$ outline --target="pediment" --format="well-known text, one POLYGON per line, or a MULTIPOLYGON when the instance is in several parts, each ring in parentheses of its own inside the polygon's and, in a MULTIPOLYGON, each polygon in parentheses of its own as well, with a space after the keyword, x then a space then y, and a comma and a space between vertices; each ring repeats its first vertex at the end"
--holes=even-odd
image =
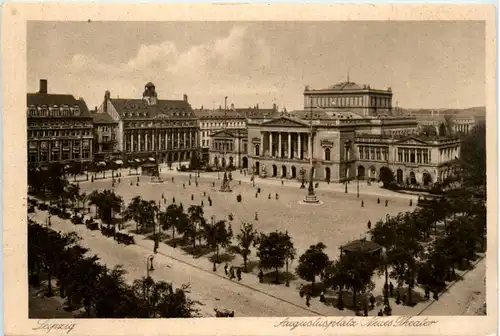
POLYGON ((272 126, 283 127, 306 127, 310 126, 308 124, 301 121, 290 119, 292 118, 281 117, 263 123, 262 126, 269 126, 274 127, 272 126))
POLYGON ((232 137, 233 139, 234 135, 232 133, 225 130, 221 130, 211 134, 210 136, 213 137, 225 137, 223 138, 232 137))
POLYGON ((412 138, 406 138, 408 139, 401 140, 396 143, 399 145, 425 145, 428 143, 426 142, 416 138, 410 137, 412 138))

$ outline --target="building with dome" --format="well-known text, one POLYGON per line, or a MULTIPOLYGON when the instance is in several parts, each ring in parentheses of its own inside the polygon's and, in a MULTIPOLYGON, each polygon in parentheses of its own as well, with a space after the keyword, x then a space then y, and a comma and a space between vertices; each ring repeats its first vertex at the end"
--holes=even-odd
POLYGON ((164 163, 175 162, 188 162, 193 153, 199 150, 198 131, 197 120, 188 101, 188 96, 184 95, 183 100, 171 100, 159 99, 154 84, 150 82, 145 85, 142 98, 123 99, 119 98, 112 98, 109 91, 105 92, 103 103, 97 108, 97 114, 108 114, 118 125, 118 131, 116 135, 116 150, 122 153, 123 160, 145 159, 153 162, 157 160, 164 163))
POLYGON ((306 85, 304 91, 304 108, 318 108, 329 109, 334 108, 340 110, 350 111, 362 116, 377 116, 381 115, 392 116, 392 90, 390 87, 385 90, 371 88, 370 85, 363 84, 363 85, 348 81, 343 82, 321 89, 313 89, 306 85))

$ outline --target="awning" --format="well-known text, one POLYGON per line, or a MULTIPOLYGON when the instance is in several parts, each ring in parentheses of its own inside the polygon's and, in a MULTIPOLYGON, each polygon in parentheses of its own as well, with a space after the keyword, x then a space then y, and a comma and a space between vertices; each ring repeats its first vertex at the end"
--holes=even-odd
POLYGON ((116 160, 115 163, 120 165, 124 163, 123 162, 122 160, 116 160))
POLYGON ((156 160, 154 158, 150 157, 149 160, 154 162, 156 160))
POLYGON ((99 162, 98 161, 98 165, 100 166, 104 166, 107 164, 103 161, 99 162))
POLYGON ((135 159, 136 162, 142 162, 138 159, 135 159))

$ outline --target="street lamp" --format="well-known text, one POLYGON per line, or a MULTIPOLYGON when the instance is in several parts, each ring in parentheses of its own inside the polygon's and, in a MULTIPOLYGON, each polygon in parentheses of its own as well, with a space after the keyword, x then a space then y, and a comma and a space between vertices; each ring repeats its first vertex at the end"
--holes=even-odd
POLYGON ((309 144, 310 142, 309 151, 309 180, 308 193, 303 201, 305 203, 320 203, 317 197, 315 194, 313 184, 313 146, 314 148, 313 141, 313 125, 312 121, 313 117, 312 110, 313 112, 312 103, 312 96, 310 101, 310 105, 309 128, 309 144))
POLYGON ((154 257, 153 255, 149 255, 147 258, 147 262, 146 266, 147 270, 147 278, 151 277, 150 276, 150 272, 151 272, 155 270, 153 264, 154 257))
POLYGON ((347 140, 344 145, 345 147, 345 159, 346 163, 345 174, 345 193, 348 193, 347 187, 348 179, 348 171, 349 169, 348 164, 349 166, 348 160, 350 159, 349 156, 349 151, 351 143, 351 141, 349 140, 347 140))
POLYGON ((305 187, 305 178, 306 170, 302 167, 299 172, 301 176, 301 184, 300 189, 304 189, 305 187))
POLYGON ((382 259, 384 260, 385 272, 385 281, 383 294, 384 296, 384 305, 389 306, 389 301, 388 299, 389 295, 388 290, 389 292, 388 277, 388 260, 387 251, 385 247, 382 247, 381 254, 382 259))
POLYGON ((359 198, 359 175, 356 176, 357 184, 357 198, 359 198))

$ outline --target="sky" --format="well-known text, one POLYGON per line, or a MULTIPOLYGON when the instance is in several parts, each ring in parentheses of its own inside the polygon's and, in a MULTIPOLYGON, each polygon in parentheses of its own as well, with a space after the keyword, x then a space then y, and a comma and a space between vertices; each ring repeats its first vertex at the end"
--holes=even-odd
POLYGON ((485 26, 483 22, 467 21, 423 21, 246 22, 29 22, 27 40, 28 92, 37 92, 40 79, 47 79, 49 93, 67 93, 84 98, 90 109, 102 103, 105 91, 109 90, 112 98, 142 98, 145 83, 154 82, 159 99, 181 99, 186 93, 193 108, 217 108, 224 105, 224 97, 228 97, 228 103, 240 107, 260 106, 271 107, 274 103, 289 110, 302 109, 304 87, 323 88, 348 80, 380 89, 393 88, 393 105, 408 108, 465 108, 485 105, 485 26))

